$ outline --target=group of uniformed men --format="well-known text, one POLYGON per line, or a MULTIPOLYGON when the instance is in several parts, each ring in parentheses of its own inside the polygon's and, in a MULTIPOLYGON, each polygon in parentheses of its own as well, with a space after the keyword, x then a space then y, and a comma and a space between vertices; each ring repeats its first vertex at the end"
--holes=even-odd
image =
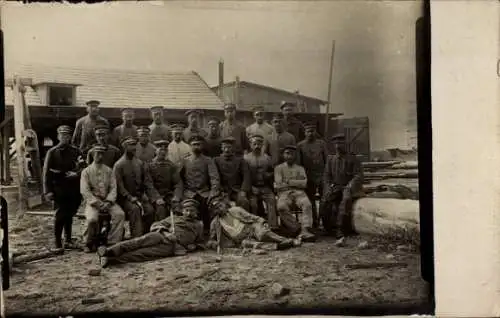
POLYGON ((188 126, 168 125, 165 120, 163 107, 151 107, 152 124, 148 127, 134 126, 134 110, 127 108, 122 111, 123 123, 112 130, 107 119, 99 115, 99 101, 87 101, 88 114, 77 121, 74 130, 68 126, 61 126, 57 129, 59 143, 48 151, 44 163, 43 176, 45 197, 57 204, 54 230, 56 248, 76 248, 72 235, 72 220, 83 200, 86 219, 85 252, 98 252, 102 263, 136 261, 179 254, 216 244, 242 245, 252 239, 274 243, 278 249, 299 245, 303 241, 314 241, 321 222, 328 235, 337 236, 336 244, 341 244, 347 236, 356 234, 351 219, 352 203, 362 184, 362 172, 360 164, 354 155, 346 152, 344 135, 334 136, 336 155, 328 156, 326 142, 319 138, 314 123, 304 124, 293 116, 294 104, 283 102, 280 113, 273 114, 271 125, 264 121, 264 108, 255 108, 254 113, 255 122, 246 128, 235 120, 236 108, 234 104, 225 104, 224 109, 225 119, 209 118, 207 130, 199 126, 201 112, 195 109, 187 111, 188 126), (101 247, 98 239, 100 230, 99 215, 108 215, 110 222, 106 245, 101 247), (124 241, 124 222, 128 219, 131 238, 124 241), (316 197, 320 195, 319 214, 316 208, 316 197), (210 238, 207 244, 202 244, 208 233, 210 238), (63 246, 62 234, 64 230, 65 241, 63 246))

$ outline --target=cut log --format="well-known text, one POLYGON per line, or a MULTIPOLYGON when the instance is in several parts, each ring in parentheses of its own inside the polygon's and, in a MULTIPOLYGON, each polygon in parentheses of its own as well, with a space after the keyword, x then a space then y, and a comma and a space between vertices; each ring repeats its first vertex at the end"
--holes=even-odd
POLYGON ((64 253, 64 249, 60 248, 62 249, 56 249, 33 253, 28 254, 17 257, 13 257, 13 265, 25 263, 33 261, 47 258, 59 255, 61 255, 64 253))
POLYGON ((409 170, 405 171, 385 171, 369 172, 365 172, 364 174, 364 178, 368 180, 372 179, 376 179, 403 178, 418 178, 418 170, 409 170))
POLYGON ((418 161, 404 161, 406 162, 397 163, 389 167, 389 169, 418 169, 418 161))
POLYGON ((362 165, 363 169, 371 170, 373 169, 374 170, 378 169, 387 168, 401 163, 401 161, 381 161, 379 162, 362 162, 362 165))
POLYGON ((418 237, 419 229, 419 200, 409 200, 378 198, 372 198, 364 197, 355 201, 353 205, 353 218, 356 230, 361 233, 374 235, 389 236, 414 236, 418 237))
POLYGON ((389 198, 419 200, 418 187, 416 192, 410 187, 402 184, 390 185, 392 184, 381 184, 377 185, 371 185, 363 186, 363 191, 366 195, 366 197, 389 198))

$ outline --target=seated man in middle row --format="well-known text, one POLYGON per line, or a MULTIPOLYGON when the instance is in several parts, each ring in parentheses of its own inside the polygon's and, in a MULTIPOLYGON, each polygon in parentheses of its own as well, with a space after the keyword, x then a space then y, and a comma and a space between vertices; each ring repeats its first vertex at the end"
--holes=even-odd
POLYGON ((177 184, 173 204, 178 204, 181 199, 193 199, 199 202, 200 206, 200 215, 204 224, 205 232, 209 231, 211 217, 208 205, 209 199, 220 195, 220 180, 218 171, 213 159, 202 154, 204 137, 198 135, 194 135, 190 137, 189 143, 191 147, 191 154, 183 160, 182 166, 179 171, 180 180, 177 184))
POLYGON ((214 160, 220 175, 220 182, 222 191, 228 196, 230 200, 235 202, 236 205, 241 207, 250 212, 250 205, 247 196, 251 189, 249 168, 247 162, 242 158, 244 157, 235 156, 233 147, 235 142, 234 137, 227 137, 221 140, 222 155, 218 156, 214 160))
POLYGON ((275 168, 274 175, 275 188, 278 196, 277 207, 282 226, 288 230, 295 232, 300 227, 299 238, 306 242, 313 241, 316 237, 308 231, 313 222, 312 205, 305 191, 307 187, 307 176, 304 168, 296 163, 296 145, 287 145, 283 152, 284 163, 280 164, 275 168), (300 226, 296 220, 293 212, 294 206, 301 209, 301 219, 300 226))

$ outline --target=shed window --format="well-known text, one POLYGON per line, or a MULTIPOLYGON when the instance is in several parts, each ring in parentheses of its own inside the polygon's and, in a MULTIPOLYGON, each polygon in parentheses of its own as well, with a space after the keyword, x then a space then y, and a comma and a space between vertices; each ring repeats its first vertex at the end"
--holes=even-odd
POLYGON ((69 106, 74 105, 74 96, 75 88, 72 86, 48 86, 49 90, 48 94, 49 100, 50 105, 57 106, 69 106))

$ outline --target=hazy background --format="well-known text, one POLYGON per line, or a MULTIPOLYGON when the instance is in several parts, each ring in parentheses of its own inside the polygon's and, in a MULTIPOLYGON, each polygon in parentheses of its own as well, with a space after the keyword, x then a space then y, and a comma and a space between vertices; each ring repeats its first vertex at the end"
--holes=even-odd
POLYGON ((4 33, 6 67, 20 63, 25 63, 78 67, 176 71, 196 70, 210 85, 217 85, 217 64, 220 57, 225 60, 225 81, 232 81, 237 74, 241 79, 292 91, 298 89, 303 94, 323 99, 327 98, 329 64, 332 40, 336 39, 336 47, 332 93, 332 111, 344 112, 348 116, 369 116, 371 123, 371 140, 373 149, 411 146, 416 144, 415 50, 414 46, 415 20, 421 14, 420 1, 372 1, 321 1, 242 2, 222 1, 147 3, 127 2, 89 5, 37 4, 23 5, 11 2, 2 8, 1 22, 4 33))

